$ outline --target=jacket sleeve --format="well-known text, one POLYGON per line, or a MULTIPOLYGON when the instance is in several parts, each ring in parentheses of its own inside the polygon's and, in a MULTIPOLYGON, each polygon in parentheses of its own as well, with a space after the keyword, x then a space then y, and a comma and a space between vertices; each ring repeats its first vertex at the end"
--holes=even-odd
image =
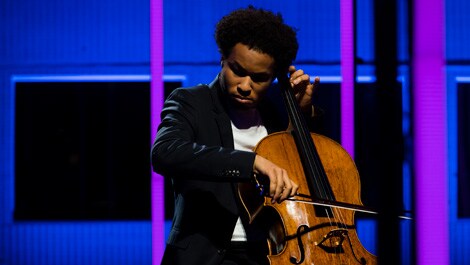
POLYGON ((185 89, 177 89, 166 99, 161 115, 161 120, 151 152, 152 167, 154 171, 165 176, 192 179, 203 179, 215 181, 247 181, 251 179, 255 154, 251 152, 241 151, 222 146, 218 125, 214 120, 211 99, 209 90, 203 92, 185 89))

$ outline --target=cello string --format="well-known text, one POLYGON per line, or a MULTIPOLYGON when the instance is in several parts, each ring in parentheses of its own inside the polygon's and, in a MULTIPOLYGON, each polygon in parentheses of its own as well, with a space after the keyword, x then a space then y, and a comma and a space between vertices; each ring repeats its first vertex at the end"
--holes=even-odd
MULTIPOLYGON (((304 158, 304 167, 307 166, 311 176, 306 176, 311 183, 318 186, 320 194, 315 196, 332 201, 336 200, 335 199, 330 186, 329 187, 327 176, 318 154, 314 145, 313 140, 307 126, 304 118, 301 112, 294 95, 291 89, 288 88, 291 87, 286 85, 284 86, 287 104, 290 111, 292 122, 294 126, 294 132, 298 133, 297 140, 300 142, 301 150, 305 150, 303 155, 307 157, 304 158)), ((329 221, 331 226, 343 227, 343 229, 348 229, 343 215, 340 210, 335 207, 328 206, 325 209, 325 213, 329 221), (330 212, 339 218, 339 222, 335 220, 330 214, 330 212)), ((333 249, 336 253, 336 248, 333 249)))
MULTIPOLYGON (((297 127, 301 134, 301 138, 303 141, 303 150, 306 150, 307 156, 307 161, 308 165, 312 170, 309 172, 314 172, 315 175, 311 176, 315 182, 320 188, 319 189, 320 193, 319 197, 325 199, 332 201, 335 201, 335 198, 324 168, 321 161, 316 148, 310 132, 303 116, 298 107, 295 115, 299 121, 299 126, 297 127)), ((327 205, 323 205, 327 207, 323 208, 328 221, 329 221, 330 227, 339 226, 339 224, 345 224, 343 216, 339 210, 327 205), (341 219, 339 222, 334 217, 341 219)), ((334 253, 337 254, 341 250, 338 248, 333 248, 334 253)), ((339 259, 338 254, 333 256, 339 259)), ((293 99, 296 98, 291 96, 291 100, 295 100, 293 99)), ((328 234, 328 233, 324 235, 326 239, 328 234)))
MULTIPOLYGON (((291 125, 295 125, 296 130, 290 132, 294 138, 296 146, 302 154, 301 159, 303 168, 305 172, 305 180, 307 181, 309 193, 307 197, 311 199, 325 198, 329 201, 336 201, 328 178, 314 144, 314 135, 309 131, 304 117, 293 93, 289 82, 283 87, 285 102, 289 110, 289 116, 291 120, 291 125)), ((329 258, 337 259, 338 264, 347 262, 348 255, 335 255, 331 256, 331 254, 339 254, 339 252, 346 254, 342 244, 344 239, 348 242, 352 256, 350 258, 362 264, 368 263, 364 258, 366 253, 359 252, 363 257, 358 258, 355 248, 352 243, 351 238, 348 231, 355 232, 355 226, 354 222, 348 226, 344 219, 343 213, 344 209, 327 204, 323 204, 320 208, 316 207, 314 213, 309 212, 313 218, 319 217, 319 220, 311 220, 315 223, 310 223, 311 219, 306 220, 307 223, 299 226, 294 236, 302 243, 301 237, 305 232, 308 233, 310 229, 317 229, 319 221, 322 228, 313 234, 314 238, 309 236, 309 243, 314 243, 314 245, 327 251, 323 254, 327 254, 329 258), (328 222, 322 221, 322 218, 328 218, 330 227, 337 227, 341 229, 332 228, 325 233, 328 228, 328 222), (325 210, 325 216, 316 216, 319 209, 325 210), (304 228, 306 224, 310 228, 304 228), (325 247, 330 250, 323 249, 325 247)), ((334 180, 339 180, 336 176, 336 172, 332 172, 334 180)), ((283 81, 287 80, 287 74, 282 76, 283 81)), ((350 177, 341 175, 341 179, 350 177)), ((356 234, 350 233, 355 238, 356 234)), ((291 256, 291 262, 295 257, 291 256)), ((341 197, 342 193, 337 193, 341 197)), ((324 158, 330 158, 329 155, 324 158)), ((371 264, 375 264, 373 260, 371 264)), ((330 149, 335 151, 335 148, 330 149)), ((333 163, 340 160, 335 160, 333 163)), ((304 256, 303 251, 301 256, 304 256)), ((319 142, 323 145, 322 141, 319 142)))
MULTIPOLYGON (((319 163, 312 154, 314 150, 308 145, 306 140, 307 136, 305 129, 306 127, 302 119, 304 117, 300 113, 299 107, 296 101, 291 89, 289 89, 290 85, 287 80, 280 80, 281 85, 284 92, 287 107, 289 111, 291 121, 294 127, 294 132, 297 133, 297 137, 294 139, 298 141, 300 151, 305 150, 305 152, 301 158, 304 160, 304 167, 307 167, 305 173, 308 175, 310 171, 310 176, 307 176, 306 175, 308 183, 316 184, 316 186, 320 187, 319 190, 320 194, 314 195, 326 199, 333 200, 326 192, 326 183, 324 183, 323 179, 314 178, 313 174, 321 177, 325 175, 320 171, 321 169, 319 163)), ((311 138, 309 132, 307 137, 311 138)), ((313 186, 308 188, 314 189, 313 186)))
MULTIPOLYGON (((297 138, 293 138, 297 141, 298 149, 306 152, 300 157, 303 162, 306 175, 305 176, 309 187, 310 193, 314 192, 315 187, 319 187, 317 191, 321 194, 315 194, 315 196, 332 200, 332 198, 327 192, 327 185, 324 180, 325 174, 321 174, 320 160, 315 159, 314 150, 311 146, 313 142, 309 145, 306 139, 311 137, 310 132, 306 130, 305 121, 301 119, 303 117, 300 113, 299 106, 298 106, 290 86, 284 85, 284 93, 287 107, 289 108, 289 113, 291 117, 291 121, 294 127, 294 133, 297 133, 297 138)), ((328 219, 330 227, 334 227, 330 213, 329 208, 325 208, 325 213, 328 219)), ((334 248, 335 255, 337 254, 336 248, 334 248)), ((318 240, 314 241, 318 243, 318 240)))
MULTIPOLYGON (((287 84, 284 87, 286 93, 285 94, 288 107, 290 109, 291 119, 298 137, 296 138, 300 143, 301 150, 305 150, 304 157, 303 158, 305 163, 304 167, 308 168, 306 174, 311 176, 305 176, 311 181, 315 182, 311 184, 316 184, 320 193, 314 195, 321 198, 333 201, 334 197, 327 182, 326 174, 316 151, 314 147, 312 139, 304 118, 297 103, 294 95, 291 89, 288 89, 287 84)), ((315 187, 308 187, 311 188, 315 187)))

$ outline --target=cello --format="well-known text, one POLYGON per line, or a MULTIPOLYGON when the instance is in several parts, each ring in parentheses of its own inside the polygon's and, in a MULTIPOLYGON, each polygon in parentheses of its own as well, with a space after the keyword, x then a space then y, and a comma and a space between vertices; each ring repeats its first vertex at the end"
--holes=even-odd
POLYGON ((310 132, 290 85, 287 76, 279 76, 278 81, 290 121, 290 125, 288 130, 271 134, 263 138, 255 147, 255 152, 273 162, 287 171, 291 179, 299 185, 298 193, 280 203, 272 203, 265 193, 264 187, 266 183, 262 176, 254 176, 255 183, 240 183, 238 187, 239 196, 248 216, 250 224, 259 216, 268 214, 269 220, 267 237, 268 253, 267 257, 271 265, 280 264, 377 264, 377 257, 364 248, 359 239, 355 227, 354 215, 356 210, 364 209, 360 197, 360 178, 354 162, 340 144, 325 136, 310 132))

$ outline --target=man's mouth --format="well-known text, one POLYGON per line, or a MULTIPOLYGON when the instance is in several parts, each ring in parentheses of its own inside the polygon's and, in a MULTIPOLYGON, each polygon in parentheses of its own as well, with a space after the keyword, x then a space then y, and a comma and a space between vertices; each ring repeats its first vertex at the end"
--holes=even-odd
POLYGON ((246 104, 248 103, 252 103, 254 101, 250 98, 238 96, 234 96, 235 101, 246 104))

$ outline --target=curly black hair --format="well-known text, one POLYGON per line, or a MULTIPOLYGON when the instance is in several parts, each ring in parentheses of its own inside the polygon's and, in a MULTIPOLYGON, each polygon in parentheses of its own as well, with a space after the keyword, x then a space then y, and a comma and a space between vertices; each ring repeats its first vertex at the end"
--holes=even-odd
POLYGON ((286 71, 295 59, 298 52, 297 29, 285 24, 281 13, 274 14, 273 12, 249 5, 247 8, 238 9, 225 16, 217 23, 215 33, 215 38, 219 51, 224 58, 228 57, 232 49, 238 42, 248 46, 252 49, 269 55, 274 58, 276 66, 276 71, 286 71))

